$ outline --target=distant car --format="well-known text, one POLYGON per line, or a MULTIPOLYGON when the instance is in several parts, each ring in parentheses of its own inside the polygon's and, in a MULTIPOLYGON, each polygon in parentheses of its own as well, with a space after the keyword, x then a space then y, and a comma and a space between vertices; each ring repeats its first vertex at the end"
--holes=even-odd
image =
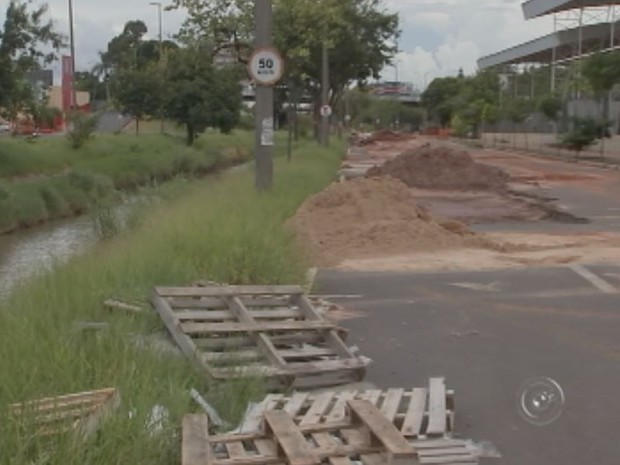
POLYGON ((0 133, 9 132, 10 132, 10 125, 6 123, 0 123, 0 133))

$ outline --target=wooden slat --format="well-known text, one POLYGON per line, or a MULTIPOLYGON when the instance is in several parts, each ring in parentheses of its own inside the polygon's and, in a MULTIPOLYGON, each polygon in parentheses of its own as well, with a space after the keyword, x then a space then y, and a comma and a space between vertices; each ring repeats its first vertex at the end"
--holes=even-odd
POLYGON ((308 398, 309 394, 307 393, 295 393, 291 398, 286 404, 283 409, 286 413, 293 417, 297 415, 300 409, 301 409, 308 398))
POLYGON ((430 436, 437 435, 442 435, 446 433, 447 420, 446 413, 446 395, 445 382, 444 378, 431 378, 429 382, 429 419, 426 434, 430 436))
POLYGON ((265 418, 266 434, 272 433, 278 444, 278 448, 283 451, 287 459, 286 462, 290 465, 320 465, 320 459, 314 454, 305 438, 294 423, 289 415, 281 411, 269 411, 265 413, 265 418))
POLYGON ((154 290, 162 297, 217 297, 243 295, 291 295, 304 293, 302 287, 295 285, 286 285, 284 286, 230 286, 208 287, 158 287, 154 290))
POLYGON ((381 390, 368 390, 363 393, 360 396, 361 399, 369 401, 372 404, 376 406, 381 396, 382 392, 381 390))
POLYGON ((174 310, 185 309, 209 310, 214 311, 227 309, 227 305, 221 298, 213 297, 193 298, 183 297, 177 298, 173 297, 165 298, 165 299, 170 307, 174 310))
POLYGON ((195 359, 196 347, 189 336, 183 333, 183 329, 174 316, 173 313, 165 299, 154 293, 152 300, 155 308, 170 334, 185 356, 191 359, 195 359))
POLYGON ((273 322, 261 322, 256 324, 238 323, 198 323, 186 322, 180 324, 181 329, 188 334, 223 333, 248 332, 246 333, 257 332, 288 331, 308 331, 335 328, 334 323, 327 321, 317 321, 313 322, 303 321, 275 321, 273 322))
POLYGON ((85 404, 100 404, 115 394, 116 388, 107 388, 99 390, 82 392, 73 394, 55 397, 49 397, 17 404, 13 404, 9 406, 10 413, 15 414, 37 412, 41 412, 84 405, 85 404))
POLYGON ((244 446, 241 442, 235 442, 231 443, 227 443, 225 446, 228 454, 231 459, 239 459, 240 463, 243 463, 243 458, 247 456, 244 446))
POLYGON ((414 388, 411 397, 409 405, 402 425, 401 432, 407 437, 416 437, 420 434, 424 417, 427 397, 427 388, 414 388))
POLYGON ((208 439, 208 415, 200 414, 198 415, 186 415, 183 420, 182 437, 182 465, 204 465, 211 464, 212 460, 210 446, 208 439))
POLYGON ((299 363, 295 362, 287 364, 287 369, 293 374, 327 373, 333 371, 358 369, 366 367, 368 363, 362 359, 354 358, 356 359, 347 359, 325 360, 299 363))
POLYGON ((346 415, 346 411, 347 401, 355 398, 356 394, 356 391, 346 391, 338 394, 337 396, 338 398, 331 410, 328 413, 324 419, 328 422, 333 422, 344 419, 346 415))
POLYGON ((254 361, 263 359, 261 353, 256 350, 236 350, 238 351, 222 352, 213 352, 201 354, 200 357, 204 361, 209 363, 226 362, 232 363, 236 362, 254 361))
POLYGON ((371 445, 380 444, 387 449, 388 459, 388 464, 394 464, 410 462, 414 460, 416 455, 415 450, 405 439, 391 422, 384 416, 380 412, 376 407, 369 402, 364 400, 351 400, 347 403, 352 422, 360 422, 363 426, 371 445))
POLYGON ((404 389, 400 388, 391 388, 386 392, 384 400, 381 407, 381 411, 388 421, 393 422, 400 405, 401 401, 404 391, 404 389))
POLYGON ((320 422, 322 417, 328 408, 334 396, 334 392, 326 392, 317 396, 312 405, 301 420, 299 425, 305 425, 312 424, 320 422))
MULTIPOLYGON (((180 310, 173 313, 178 320, 187 321, 212 321, 214 322, 235 320, 235 315, 229 310, 180 310)), ((267 320, 271 319, 275 320, 284 319, 297 319, 303 316, 299 310, 286 308, 269 310, 254 310, 248 307, 248 310, 253 317, 258 320, 267 320)))
MULTIPOLYGON (((285 367, 287 362, 279 354, 275 347, 268 337, 264 334, 255 332, 252 332, 248 335, 253 339, 264 356, 276 366, 280 368, 285 367)), ((257 322, 250 314, 241 301, 240 297, 231 297, 229 300, 230 309, 235 313, 241 322, 251 326, 258 326, 257 322)))
POLYGON ((336 356, 332 349, 327 348, 311 347, 295 349, 285 349, 279 350, 279 354, 286 359, 302 359, 307 358, 328 357, 332 357, 336 356))
MULTIPOLYGON (((320 449, 328 449, 333 448, 337 446, 337 444, 334 440, 330 434, 324 432, 312 434, 312 438, 320 449)), ((348 457, 332 456, 327 459, 331 465, 353 465, 348 457)))
MULTIPOLYGON (((324 333, 327 342, 334 351, 341 356, 347 358, 354 358, 355 356, 346 345, 333 327, 324 333)), ((325 319, 319 314, 306 296, 302 294, 295 299, 295 303, 299 305, 299 307, 309 321, 321 321, 325 319)))

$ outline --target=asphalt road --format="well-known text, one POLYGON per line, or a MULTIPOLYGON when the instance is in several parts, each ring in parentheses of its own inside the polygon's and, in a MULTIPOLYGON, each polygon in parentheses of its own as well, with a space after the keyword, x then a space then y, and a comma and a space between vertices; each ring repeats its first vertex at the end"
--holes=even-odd
POLYGON ((492 441, 503 457, 489 462, 510 465, 617 465, 620 461, 620 442, 617 437, 620 424, 620 306, 620 266, 592 266, 585 268, 536 268, 487 272, 411 273, 372 273, 326 270, 319 272, 315 287, 317 293, 350 296, 334 300, 359 313, 358 317, 341 321, 350 331, 349 342, 356 345, 375 362, 368 372, 367 380, 383 388, 424 386, 430 376, 446 376, 448 387, 456 390, 456 425, 459 435, 479 441, 492 441), (562 415, 549 426, 537 426, 529 423, 520 415, 517 401, 521 386, 529 380, 541 376, 550 377, 562 387, 565 399, 562 415))

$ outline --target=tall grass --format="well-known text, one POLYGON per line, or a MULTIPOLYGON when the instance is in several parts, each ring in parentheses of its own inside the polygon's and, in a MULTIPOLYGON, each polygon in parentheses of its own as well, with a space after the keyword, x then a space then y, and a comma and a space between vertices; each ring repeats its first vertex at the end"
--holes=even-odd
POLYGON ((209 131, 200 138, 194 147, 185 146, 182 138, 155 134, 137 137, 125 135, 99 135, 79 150, 70 149, 63 138, 45 138, 34 140, 3 138, 0 142, 0 233, 30 226, 49 220, 82 213, 107 202, 114 189, 128 191, 134 190, 140 186, 156 184, 178 175, 201 176, 250 158, 253 135, 249 132, 237 132, 228 136, 209 131), (89 191, 93 184, 107 188, 89 191))
POLYGON ((208 279, 230 283, 301 283, 304 278, 305 265, 283 223, 307 196, 319 190, 333 179, 338 160, 339 148, 327 150, 306 146, 296 152, 293 163, 277 160, 274 190, 258 195, 253 188, 253 173, 249 170, 225 174, 217 181, 198 182, 180 198, 150 206, 139 225, 99 245, 85 256, 77 258, 17 290, 0 308, 0 463, 28 463, 44 456, 41 445, 28 436, 6 417, 7 404, 37 398, 112 386, 120 389, 122 406, 87 443, 76 445, 65 438, 58 440, 45 463, 63 465, 129 463, 133 464, 168 465, 179 462, 179 428, 183 414, 196 409, 186 392, 192 387, 198 388, 231 421, 236 421, 249 399, 261 396, 261 385, 254 379, 217 386, 209 382, 181 356, 152 348, 149 341, 163 333, 162 325, 152 310, 140 315, 111 314, 103 310, 101 303, 111 297, 145 302, 150 289, 156 285, 183 285, 197 279, 208 279), (161 405, 169 411, 168 421, 162 433, 152 433, 147 426, 154 405, 161 405), (97 333, 77 331, 77 321, 108 322, 109 328, 97 333))

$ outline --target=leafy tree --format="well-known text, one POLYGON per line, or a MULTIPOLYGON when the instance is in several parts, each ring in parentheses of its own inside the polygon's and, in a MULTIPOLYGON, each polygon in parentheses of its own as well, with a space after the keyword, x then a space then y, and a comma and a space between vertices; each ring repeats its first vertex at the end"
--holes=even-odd
POLYGON ((159 111, 163 102, 164 84, 155 66, 149 68, 141 69, 137 68, 123 69, 119 70, 115 75, 113 79, 113 91, 117 105, 122 112, 133 116, 136 121, 136 134, 139 134, 140 121, 147 115, 152 115, 159 111))
POLYGON ((497 105, 500 85, 498 76, 494 72, 488 71, 483 71, 474 76, 460 79, 460 89, 458 95, 451 100, 451 104, 453 107, 453 112, 459 116, 463 122, 469 126, 471 134, 475 137, 479 137, 480 133, 480 126, 484 119, 485 112, 489 106, 497 105))
POLYGON ((106 86, 105 82, 102 82, 99 76, 92 71, 81 71, 75 73, 75 86, 78 91, 90 92, 91 101, 102 100, 106 100, 106 86))
POLYGON ((197 46, 180 49, 171 55, 167 67, 166 74, 168 91, 167 100, 165 107, 167 115, 186 128, 188 145, 192 145, 197 135, 208 127, 214 127, 225 133, 229 132, 235 127, 239 120, 241 107, 241 94, 239 84, 239 73, 237 69, 216 69, 209 58, 208 50, 197 46))
POLYGON ((620 52, 615 52, 607 53, 598 53, 593 55, 584 62, 582 70, 583 75, 587 80, 594 93, 602 102, 602 119, 609 121, 610 117, 609 94, 615 85, 620 84, 620 52))
POLYGON ((110 40, 107 46, 107 50, 101 54, 101 59, 104 66, 109 73, 119 69, 126 68, 137 65, 138 55, 138 51, 143 37, 148 31, 146 25, 140 20, 126 22, 123 32, 110 40))
POLYGON ((5 114, 9 119, 14 120, 19 112, 26 112, 33 107, 33 102, 36 98, 36 92, 25 82, 26 73, 40 69, 41 65, 49 63, 55 58, 55 53, 63 44, 61 36, 54 31, 52 22, 44 20, 48 9, 47 4, 30 11, 30 1, 10 0, 6 12, 4 25, 0 32, 0 98, 0 108, 4 109, 5 114))
POLYGON ((563 136, 562 142, 567 148, 576 152, 577 157, 583 149, 589 147, 595 143, 600 137, 608 131, 609 124, 605 122, 601 122, 589 117, 583 118, 575 117, 573 120, 572 130, 563 136))
POLYGON ((544 96, 539 100, 538 105, 539 110, 545 117, 554 122, 558 120, 563 107, 563 104, 561 100, 557 95, 550 94, 544 96))
POLYGON ((455 108, 455 104, 454 100, 460 93, 462 86, 462 81, 454 77, 447 77, 443 78, 437 78, 433 80, 421 96, 423 105, 427 110, 430 118, 438 123, 443 127, 450 125, 455 108))

